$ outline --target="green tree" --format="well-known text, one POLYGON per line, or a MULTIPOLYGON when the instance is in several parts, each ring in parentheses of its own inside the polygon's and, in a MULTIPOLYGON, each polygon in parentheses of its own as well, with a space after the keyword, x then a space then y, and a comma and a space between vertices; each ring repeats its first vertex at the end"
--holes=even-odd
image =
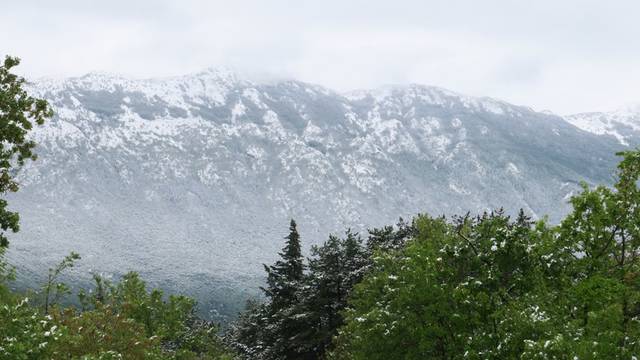
POLYGON ((274 265, 263 265, 267 275, 267 286, 262 289, 271 302, 272 311, 277 311, 295 303, 298 289, 303 278, 304 265, 301 250, 300 238, 295 221, 292 219, 290 223, 290 234, 285 238, 286 242, 282 252, 279 253, 280 259, 276 261, 274 265))
POLYGON ((517 299, 531 291, 539 276, 535 262, 538 256, 535 245, 550 237, 550 230, 542 223, 534 226, 524 218, 514 222, 500 212, 473 218, 467 216, 456 219, 451 223, 442 218, 433 218, 422 215, 415 220, 417 235, 404 249, 377 253, 372 271, 355 289, 346 313, 346 325, 340 329, 331 358, 342 359, 422 359, 426 358, 443 359, 462 358, 466 352, 468 358, 489 359, 511 358, 523 349, 523 343, 517 340, 521 333, 515 333, 499 317, 517 299))
MULTIPOLYGON (((346 304, 346 298, 356 284, 360 282, 363 277, 369 269, 370 261, 371 261, 370 256, 363 244, 362 238, 360 237, 358 233, 353 233, 351 229, 348 229, 345 234, 345 238, 341 242, 343 263, 341 268, 344 274, 343 284, 342 285, 345 290, 346 295, 342 300, 341 305, 342 309, 346 304)), ((405 238, 407 239, 414 234, 407 234, 405 238)))
MULTIPOLYGON (((353 288, 369 270, 371 263, 371 254, 385 249, 402 247, 415 233, 414 224, 409 225, 401 219, 397 227, 387 227, 382 230, 370 230, 371 245, 366 248, 359 234, 350 230, 346 231, 344 238, 331 235, 323 245, 311 247, 311 256, 308 260, 308 271, 299 281, 297 277, 286 285, 297 284, 284 293, 295 293, 295 297, 287 297, 288 301, 273 301, 273 294, 283 293, 280 286, 273 286, 276 290, 267 292, 267 302, 263 304, 252 303, 232 326, 227 338, 228 342, 248 359, 277 359, 284 358, 307 359, 321 359, 330 346, 332 338, 343 323, 343 311, 347 304, 347 299, 353 288)), ((281 284, 287 263, 281 259, 275 266, 266 267, 269 273, 268 284, 281 284)), ((283 259, 289 250, 289 242, 280 255, 283 259)), ((301 269, 300 263, 296 260, 294 268, 301 269)), ((297 231, 292 231, 293 238, 297 240, 297 231)))
POLYGON ((31 97, 24 88, 25 80, 10 71, 20 63, 19 59, 7 56, 0 66, 0 197, 0 258, 0 325, 0 358, 13 359, 46 357, 49 352, 48 344, 58 339, 58 335, 49 319, 43 318, 29 303, 28 299, 16 296, 8 290, 7 282, 14 278, 14 269, 3 260, 8 242, 6 231, 18 232, 19 228, 19 214, 7 209, 8 203, 4 197, 10 192, 18 192, 18 185, 14 178, 17 169, 23 165, 26 160, 35 160, 36 156, 33 150, 35 143, 29 140, 27 135, 33 126, 33 122, 39 125, 43 124, 45 119, 53 115, 48 103, 44 100, 31 97))
POLYGON ((4 303, 0 308, 0 359, 4 360, 29 359, 40 359, 55 358, 55 351, 53 347, 60 340, 64 333, 63 329, 49 317, 44 316, 38 309, 30 304, 28 299, 24 298, 16 302, 12 302, 4 303))
POLYGON ((295 315, 305 321, 306 325, 298 336, 300 349, 302 349, 300 358, 318 359, 323 357, 339 327, 343 324, 342 312, 347 304, 347 299, 354 285, 360 281, 368 268, 369 258, 359 235, 348 229, 345 234, 345 238, 341 239, 332 235, 321 247, 313 246, 311 252, 312 256, 309 260, 309 272, 306 277, 299 306, 295 315))
POLYGON ((245 309, 230 326, 225 335, 225 342, 239 353, 246 359, 262 359, 267 347, 265 340, 264 331, 266 328, 268 317, 267 313, 268 309, 268 303, 262 303, 254 299, 249 299, 246 304, 245 309))
POLYGON ((235 327, 231 340, 232 346, 242 352, 245 357, 255 359, 298 359, 300 352, 298 338, 304 327, 303 319, 296 314, 304 278, 304 266, 299 233, 295 221, 291 220, 289 230, 289 235, 285 237, 285 246, 279 254, 280 258, 271 266, 264 265, 267 276, 266 286, 261 288, 268 299, 265 304, 248 310, 235 327))
POLYGON ((567 286, 559 288, 558 293, 562 301, 557 301, 554 308, 562 322, 549 336, 529 344, 531 357, 535 357, 545 345, 554 351, 568 353, 580 358, 632 358, 640 352, 640 325, 638 321, 640 314, 640 193, 638 189, 638 180, 640 176, 640 151, 627 151, 617 154, 623 157, 618 167, 618 180, 613 188, 598 186, 592 189, 583 183, 583 191, 572 198, 573 212, 567 216, 559 227, 557 242, 563 246, 563 258, 568 259, 565 274, 567 286))
POLYGON ((33 126, 33 121, 37 124, 43 124, 45 119, 52 116, 52 111, 45 100, 33 98, 24 89, 25 80, 10 71, 20 63, 19 59, 7 56, 0 66, 0 194, 3 198, 0 198, 0 302, 8 301, 9 294, 6 283, 13 278, 13 269, 4 261, 5 249, 8 245, 8 240, 5 233, 9 231, 17 232, 19 228, 19 214, 7 210, 8 202, 3 197, 9 192, 14 192, 18 191, 18 185, 14 179, 16 169, 23 165, 27 159, 35 160, 36 156, 33 150, 35 144, 26 137, 33 126))
POLYGON ((57 281, 62 272, 74 266, 76 261, 80 259, 79 254, 72 252, 67 256, 54 268, 50 268, 46 282, 42 289, 43 295, 43 310, 45 314, 49 313, 50 306, 57 304, 61 299, 63 297, 67 295, 71 292, 68 286, 64 283, 57 281))
POLYGON ((640 193, 637 188, 640 175, 640 150, 620 153, 623 158, 618 168, 618 180, 613 188, 583 186, 583 192, 570 199, 574 209, 557 227, 549 227, 544 221, 532 222, 521 212, 514 222, 500 212, 472 218, 467 215, 449 222, 442 218, 418 217, 416 221, 417 235, 404 249, 377 252, 371 273, 356 286, 345 314, 346 322, 334 341, 335 348, 329 357, 335 359, 420 359, 424 358, 447 359, 614 359, 635 358, 640 351, 640 259, 640 193))
POLYGON ((6 248, 4 247, 0 247, 0 304, 7 303, 11 297, 11 293, 8 288, 8 283, 14 279, 15 275, 15 269, 7 263, 4 259, 6 248))
POLYGON ((65 309, 55 308, 52 312, 53 318, 65 331, 65 335, 55 345, 55 352, 72 356, 94 356, 98 358, 111 355, 134 359, 229 359, 234 358, 218 335, 219 328, 215 324, 199 319, 195 314, 195 301, 189 297, 172 295, 166 297, 160 289, 148 289, 146 283, 134 272, 128 272, 115 284, 94 275, 95 290, 82 292, 83 311, 70 307, 65 309))
POLYGON ((340 239, 334 235, 330 235, 328 240, 321 246, 314 246, 311 250, 312 256, 309 260, 309 273, 306 280, 302 298, 297 311, 303 318, 307 325, 299 336, 301 345, 308 358, 314 359, 320 356, 329 343, 334 331, 341 325, 341 317, 338 311, 341 302, 346 298, 345 279, 343 268, 344 255, 340 239))
POLYGON ((279 255, 281 259, 271 266, 264 266, 267 273, 267 287, 263 289, 269 300, 267 311, 268 317, 263 339, 265 346, 264 357, 268 359, 297 359, 299 355, 298 340, 299 335, 303 328, 304 324, 299 317, 295 316, 297 303, 298 304, 304 273, 303 255, 302 257, 300 238, 295 221, 292 219, 289 226, 290 234, 285 238, 286 243, 279 255))
POLYGON ((416 233, 415 223, 407 223, 404 219, 400 218, 396 226, 385 226, 381 228, 368 229, 369 234, 366 245, 368 250, 372 255, 377 250, 387 251, 390 250, 396 250, 402 248, 408 240, 414 237, 416 233))
MULTIPOLYGON (((36 155, 33 151, 35 143, 28 139, 27 135, 33 126, 33 122, 39 125, 43 124, 46 118, 51 117, 53 113, 47 101, 30 96, 24 88, 25 79, 14 74, 10 71, 21 62, 18 58, 6 57, 0 69, 0 194, 18 191, 18 185, 14 178, 16 167, 22 166, 27 159, 36 160, 36 155)), ((8 202, 4 199, 0 199, 0 243, 0 247, 6 247, 8 242, 5 232, 10 230, 16 233, 19 229, 19 216, 16 212, 12 212, 7 209, 8 202)))

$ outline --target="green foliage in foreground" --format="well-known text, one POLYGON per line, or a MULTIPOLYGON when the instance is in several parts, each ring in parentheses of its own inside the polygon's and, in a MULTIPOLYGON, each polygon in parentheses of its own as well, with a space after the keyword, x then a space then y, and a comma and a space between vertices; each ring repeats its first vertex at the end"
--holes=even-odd
POLYGON ((571 200, 574 209, 559 226, 551 227, 543 221, 532 223, 522 213, 514 222, 499 212, 475 218, 465 217, 449 222, 442 218, 420 217, 416 221, 418 233, 408 246, 398 251, 380 252, 374 258, 374 269, 354 290, 345 314, 346 322, 335 339, 330 359, 633 359, 640 355, 640 193, 637 186, 640 173, 640 151, 623 153, 615 188, 598 187, 590 190, 585 184, 583 192, 571 200))
MULTIPOLYGON (((27 138, 27 134, 32 128, 34 122, 39 125, 43 124, 45 120, 53 115, 51 108, 45 100, 33 98, 24 89, 25 80, 10 71, 20 63, 20 59, 7 56, 0 66, 0 194, 18 191, 18 185, 14 179, 15 173, 14 169, 24 164, 25 160, 36 160, 36 154, 32 151, 36 144, 27 138)), ((10 230, 16 233, 19 229, 19 218, 18 214, 7 209, 8 202, 1 197, 0 204, 0 247, 5 247, 9 244, 4 232, 10 230)))
POLYGON ((170 296, 166 299, 161 291, 156 289, 148 291, 145 284, 136 273, 128 273, 115 285, 96 277, 96 288, 90 292, 81 292, 82 309, 49 304, 48 314, 44 314, 44 304, 15 296, 15 301, 0 302, 0 359, 193 359, 232 359, 233 357, 222 344, 218 336, 218 327, 197 318, 194 313, 195 303, 192 299, 182 296, 170 296))

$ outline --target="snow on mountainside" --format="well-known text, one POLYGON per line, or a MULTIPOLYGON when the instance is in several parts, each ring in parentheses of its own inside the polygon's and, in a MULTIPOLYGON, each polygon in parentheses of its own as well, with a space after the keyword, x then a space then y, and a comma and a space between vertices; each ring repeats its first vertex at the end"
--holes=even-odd
POLYGON ((634 105, 622 108, 616 111, 605 113, 600 112, 576 114, 565 117, 566 120, 579 128, 592 133, 600 135, 607 135, 615 137, 621 144, 628 146, 636 146, 640 144, 640 105, 634 105))
POLYGON ((567 199, 580 188, 578 182, 609 183, 616 163, 615 152, 625 147, 613 139, 582 131, 560 118, 496 100, 463 96, 440 88, 418 85, 392 86, 342 95, 322 87, 295 81, 253 82, 228 71, 211 69, 197 74, 163 79, 135 80, 107 74, 93 74, 61 81, 45 80, 34 82, 31 90, 51 101, 57 116, 32 134, 39 145, 39 161, 27 165, 18 176, 23 188, 9 200, 22 216, 22 231, 13 238, 10 259, 22 268, 23 282, 36 280, 72 249, 84 256, 74 275, 76 281, 86 281, 91 270, 117 275, 131 269, 138 270, 155 285, 196 295, 204 309, 228 315, 238 310, 247 296, 256 295, 263 276, 261 264, 273 261, 282 245, 290 216, 298 221, 305 246, 324 241, 329 233, 385 225, 420 212, 453 214, 489 210, 503 206, 513 213, 521 207, 534 216, 549 215, 554 222, 568 211, 567 199))

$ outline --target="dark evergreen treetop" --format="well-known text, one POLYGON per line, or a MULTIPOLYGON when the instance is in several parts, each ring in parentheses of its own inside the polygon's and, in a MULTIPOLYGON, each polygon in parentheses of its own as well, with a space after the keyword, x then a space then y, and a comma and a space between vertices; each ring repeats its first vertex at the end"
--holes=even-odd
POLYGON ((282 308, 295 302, 296 291, 303 278, 304 265, 301 249, 300 238, 295 221, 292 219, 290 225, 290 231, 289 235, 285 237, 286 241, 284 248, 279 254, 281 259, 275 262, 275 264, 270 266, 264 265, 265 270, 267 273, 267 287, 262 289, 271 300, 275 308, 282 308))
POLYGON ((297 225, 295 221, 291 219, 289 230, 290 232, 286 239, 286 244, 281 253, 279 254, 285 262, 285 273, 291 281, 301 281, 303 274, 303 258, 301 250, 300 236, 297 230, 297 225))
POLYGON ((403 218, 399 218, 395 228, 392 226, 385 226, 381 228, 368 229, 369 235, 366 246, 369 252, 372 253, 377 250, 387 251, 390 250, 397 250, 403 247, 407 241, 417 234, 414 222, 406 222, 403 218))

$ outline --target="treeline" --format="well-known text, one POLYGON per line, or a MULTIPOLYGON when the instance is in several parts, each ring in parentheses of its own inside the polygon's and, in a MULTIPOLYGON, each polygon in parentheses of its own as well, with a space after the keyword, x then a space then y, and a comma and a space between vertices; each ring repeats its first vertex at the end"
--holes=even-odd
MULTIPOLYGON (((61 306, 57 301, 69 294, 68 286, 58 282, 49 282, 39 291, 28 294, 14 294, 7 290, 6 282, 0 284, 0 359, 98 359, 102 360, 121 359, 234 359, 233 355, 222 343, 218 335, 218 328, 215 324, 199 319, 195 314, 195 302, 188 297, 171 295, 167 297, 158 289, 149 290, 136 273, 132 272, 125 275, 116 284, 94 275, 95 288, 79 293, 81 307, 61 306)), ((71 267, 79 257, 74 255, 67 258, 50 273, 54 273, 58 269, 71 267)))
POLYGON ((343 310, 347 307, 349 296, 353 289, 371 269, 375 254, 402 248, 415 232, 415 226, 401 219, 396 228, 390 226, 370 231, 366 246, 359 234, 348 230, 342 238, 331 235, 323 245, 311 247, 311 256, 305 263, 301 251, 300 240, 295 221, 291 221, 289 234, 279 260, 271 266, 265 266, 267 277, 266 286, 262 289, 266 298, 264 303, 249 302, 248 308, 230 328, 225 336, 226 342, 246 359, 320 359, 330 346, 338 328, 344 324, 343 310))
POLYGON ((264 304, 252 304, 227 335, 228 343, 246 359, 612 359, 636 359, 640 353, 640 192, 638 188, 640 173, 640 150, 622 152, 614 188, 599 186, 593 189, 584 184, 582 192, 572 197, 573 211, 558 225, 550 225, 545 220, 533 221, 522 210, 514 220, 501 210, 473 217, 468 214, 450 219, 419 214, 410 224, 401 222, 397 227, 371 231, 364 247, 358 235, 348 231, 343 239, 331 236, 323 246, 313 248, 311 257, 304 265, 294 221, 279 262, 267 268, 268 283, 264 290, 267 300, 264 304))
POLYGON ((379 254, 375 260, 374 269, 353 291, 348 308, 344 313, 346 325, 339 330, 330 359, 385 359, 390 357, 403 359, 448 358, 499 359, 634 359, 640 352, 640 193, 638 187, 640 172, 640 151, 622 152, 614 189, 601 186, 591 189, 584 185, 582 192, 571 199, 573 210, 558 226, 551 226, 544 221, 532 222, 522 215, 514 221, 499 213, 474 218, 464 217, 448 222, 441 218, 419 217, 416 221, 417 234, 403 250, 379 254))
MULTIPOLYGON (((2 260, 8 243, 5 233, 0 233, 0 359, 389 359, 637 359, 640 350, 640 150, 622 152, 614 188, 583 186, 582 192, 571 197, 572 210, 560 224, 551 225, 545 219, 534 221, 522 211, 513 219, 502 211, 449 218, 418 215, 412 221, 369 231, 365 238, 348 229, 343 236, 330 236, 324 245, 313 247, 307 259, 302 254, 300 237, 293 219, 278 261, 265 267, 266 277, 262 300, 252 301, 222 335, 216 325, 196 317, 194 300, 183 296, 166 295, 157 289, 149 289, 136 273, 130 273, 113 283, 95 275, 93 288, 78 292, 80 307, 60 306, 60 300, 72 294, 58 277, 80 259, 74 252, 51 270, 42 288, 23 295, 8 290, 14 270, 2 260)), ((35 145, 26 138, 33 122, 40 123, 52 115, 46 101, 32 98, 22 88, 24 81, 8 71, 19 62, 8 57, 0 69, 0 194, 19 190, 13 178, 16 168, 36 156, 31 152, 35 145)), ((18 232, 18 214, 7 210, 7 202, 0 199, 0 230, 18 232)))

